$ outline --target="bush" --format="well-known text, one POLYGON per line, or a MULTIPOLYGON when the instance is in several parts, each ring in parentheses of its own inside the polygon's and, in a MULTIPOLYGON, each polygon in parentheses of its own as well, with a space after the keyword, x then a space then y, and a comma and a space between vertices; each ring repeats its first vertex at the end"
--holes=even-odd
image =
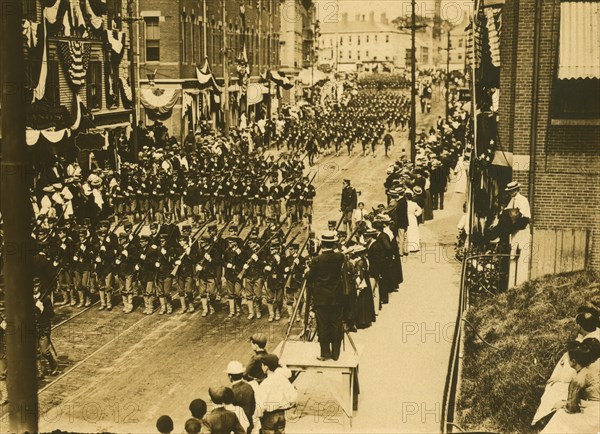
POLYGON ((545 277, 521 285, 497 296, 481 293, 473 296, 466 318, 488 343, 498 348, 497 350, 483 343, 468 325, 465 326, 465 343, 461 390, 458 405, 456 421, 463 429, 480 429, 505 433, 530 433, 537 432, 530 425, 544 391, 545 385, 557 362, 565 351, 567 342, 576 337, 576 326, 573 320, 578 307, 599 301, 599 274, 592 272, 574 272, 545 277))

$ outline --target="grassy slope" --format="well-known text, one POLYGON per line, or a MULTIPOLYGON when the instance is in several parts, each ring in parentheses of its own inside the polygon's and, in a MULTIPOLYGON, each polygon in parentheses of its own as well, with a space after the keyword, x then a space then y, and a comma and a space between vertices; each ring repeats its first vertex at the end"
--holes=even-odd
POLYGON ((459 400, 458 424, 467 429, 484 429, 506 433, 522 433, 535 432, 529 425, 536 410, 546 382, 558 360, 565 351, 566 343, 575 337, 576 331, 573 319, 579 306, 587 304, 592 300, 600 301, 600 274, 590 272, 576 272, 546 277, 526 283, 494 298, 489 297, 472 299, 467 318, 486 341, 500 349, 496 350, 482 343, 467 325, 461 396, 459 400))

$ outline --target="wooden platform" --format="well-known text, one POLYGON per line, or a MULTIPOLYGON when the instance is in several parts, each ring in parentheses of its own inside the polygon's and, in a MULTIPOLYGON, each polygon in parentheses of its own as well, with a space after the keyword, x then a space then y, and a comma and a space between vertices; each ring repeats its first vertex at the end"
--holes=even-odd
POLYGON ((346 396, 336 396, 342 408, 349 418, 352 425, 352 416, 354 411, 358 410, 358 396, 359 392, 358 371, 360 356, 364 348, 361 344, 357 346, 357 355, 346 338, 345 350, 343 346, 339 359, 336 361, 332 360, 322 361, 316 359, 320 354, 320 346, 317 342, 287 341, 283 350, 283 354, 280 354, 282 348, 283 342, 276 347, 273 353, 279 356, 280 364, 286 366, 296 377, 300 372, 332 373, 337 373, 347 377, 346 382, 346 396))

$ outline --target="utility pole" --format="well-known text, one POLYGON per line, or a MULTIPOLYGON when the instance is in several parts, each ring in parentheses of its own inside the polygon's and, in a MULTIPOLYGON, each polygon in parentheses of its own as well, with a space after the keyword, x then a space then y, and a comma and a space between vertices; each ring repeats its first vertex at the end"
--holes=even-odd
POLYGON ((31 224, 33 217, 28 188, 28 175, 31 171, 25 143, 25 126, 24 68, 22 34, 22 5, 20 0, 2 0, 0 4, 1 29, 0 34, 0 63, 2 83, 2 159, 0 165, 1 212, 4 223, 4 252, 3 256, 5 292, 6 350, 8 396, 10 400, 9 427, 2 431, 17 432, 38 432, 37 366, 37 341, 34 311, 33 282, 32 270, 34 266, 33 257, 34 246, 31 236, 31 224))
POLYGON ((272 110, 271 87, 271 81, 269 76, 269 72, 272 66, 273 37, 272 18, 272 12, 273 0, 267 0, 269 5, 268 10, 268 42, 267 65, 267 78, 268 82, 267 85, 268 89, 267 112, 267 119, 271 120, 272 110))
POLYGON ((416 0, 412 0, 411 3, 411 110, 409 132, 411 161, 414 163, 416 158, 416 0))
POLYGON ((129 51, 128 49, 129 66, 130 84, 132 95, 132 134, 133 160, 137 161, 139 152, 138 133, 137 127, 138 121, 137 87, 136 76, 136 65, 135 60, 136 54, 134 48, 134 40, 138 39, 134 36, 134 23, 141 20, 142 18, 136 16, 133 7, 133 0, 127 0, 127 17, 123 20, 128 23, 129 37, 129 51))
POLYGON ((451 41, 451 37, 450 30, 448 27, 447 32, 447 45, 445 49, 446 53, 446 66, 445 89, 445 117, 447 121, 449 114, 449 67, 450 61, 451 41))
MULTIPOLYGON (((263 55, 262 46, 262 2, 261 0, 257 0, 257 9, 258 31, 258 44, 257 51, 258 55, 257 68, 257 72, 259 79, 260 84, 260 78, 262 70, 262 59, 263 55)), ((258 103, 254 110, 254 120, 257 121, 257 113, 258 103)))
POLYGON ((226 4, 225 0, 222 0, 222 12, 223 34, 223 45, 222 49, 223 57, 223 66, 224 88, 224 99, 222 103, 224 120, 224 131, 225 137, 229 137, 229 125, 230 121, 229 117, 229 75, 228 54, 227 33, 226 10, 226 4))

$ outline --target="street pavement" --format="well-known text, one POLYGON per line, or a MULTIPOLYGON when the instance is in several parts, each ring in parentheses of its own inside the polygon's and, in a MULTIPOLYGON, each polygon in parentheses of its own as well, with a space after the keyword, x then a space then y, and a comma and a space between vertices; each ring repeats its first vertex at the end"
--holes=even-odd
MULTIPOLYGON (((40 429, 44 431, 61 430, 79 432, 120 432, 143 433, 156 432, 155 421, 160 415, 169 414, 175 422, 175 432, 183 432, 183 425, 190 416, 187 406, 192 399, 201 398, 209 402, 208 387, 212 385, 226 385, 228 380, 224 370, 230 360, 247 361, 252 353, 247 338, 257 330, 269 336, 268 350, 273 350, 280 342, 285 331, 286 322, 249 321, 242 317, 226 321, 224 309, 204 319, 199 313, 167 316, 143 316, 138 310, 124 319, 118 308, 111 312, 99 312, 93 309, 61 327, 56 333, 55 346, 68 368, 63 377, 48 386, 40 395, 40 429)), ((423 244, 422 253, 410 255, 404 263, 404 282, 379 314, 377 322, 370 328, 352 334, 355 342, 365 348, 360 361, 360 401, 352 426, 333 397, 341 393, 340 378, 324 378, 322 374, 302 374, 295 383, 299 391, 299 404, 288 422, 287 432, 438 432, 442 394, 458 299, 459 270, 452 250, 463 197, 450 192, 445 211, 436 211, 435 219, 420 227, 423 244)), ((403 146, 408 151, 405 132, 395 133, 397 139, 390 158, 383 157, 381 148, 376 156, 345 155, 321 157, 312 170, 317 170, 314 230, 318 233, 326 229, 328 219, 338 219, 342 180, 348 178, 361 193, 360 199, 368 209, 386 201, 383 188, 386 167, 399 157, 403 146)), ((419 128, 431 124, 440 109, 434 106, 434 113, 418 119, 419 128)))

